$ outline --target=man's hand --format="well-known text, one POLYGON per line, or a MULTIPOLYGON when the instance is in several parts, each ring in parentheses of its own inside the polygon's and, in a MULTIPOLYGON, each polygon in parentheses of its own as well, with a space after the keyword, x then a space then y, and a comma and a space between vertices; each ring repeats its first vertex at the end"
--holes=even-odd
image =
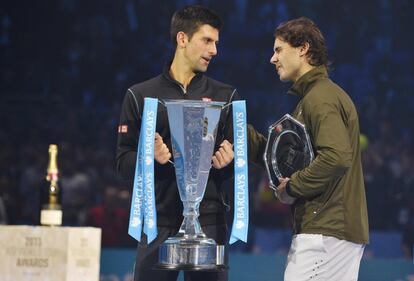
POLYGON ((154 157, 157 162, 161 164, 166 164, 171 157, 171 154, 167 146, 163 141, 162 137, 156 132, 155 134, 154 151, 154 157))
POLYGON ((229 164, 233 159, 234 157, 233 146, 231 143, 226 140, 224 140, 220 145, 220 147, 218 151, 216 151, 212 158, 213 166, 214 168, 219 169, 223 168, 229 164))
POLYGON ((276 196, 280 201, 281 202, 285 204, 289 204, 289 205, 293 204, 296 199, 297 198, 291 197, 291 196, 287 194, 286 189, 287 182, 291 179, 289 178, 278 178, 279 182, 279 186, 276 189, 275 194, 276 196))

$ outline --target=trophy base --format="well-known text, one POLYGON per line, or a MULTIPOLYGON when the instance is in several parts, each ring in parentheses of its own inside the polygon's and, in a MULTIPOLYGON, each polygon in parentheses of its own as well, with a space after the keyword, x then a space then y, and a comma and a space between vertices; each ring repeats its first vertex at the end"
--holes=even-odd
POLYGON ((188 271, 223 271, 228 269, 228 267, 225 263, 225 247, 222 245, 217 245, 213 239, 203 237, 199 238, 191 238, 183 236, 184 237, 172 237, 167 239, 164 243, 160 245, 159 252, 159 263, 153 268, 160 270, 170 270, 177 271, 181 270, 188 271))

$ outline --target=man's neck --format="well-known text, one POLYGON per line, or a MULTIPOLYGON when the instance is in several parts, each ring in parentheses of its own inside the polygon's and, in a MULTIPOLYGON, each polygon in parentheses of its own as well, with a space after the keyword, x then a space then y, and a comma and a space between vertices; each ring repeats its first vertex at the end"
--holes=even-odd
POLYGON ((298 81, 300 78, 308 72, 315 68, 315 66, 313 66, 307 63, 305 63, 302 67, 299 72, 299 74, 297 78, 294 82, 298 81))
POLYGON ((179 58, 178 57, 174 57, 174 59, 172 63, 169 71, 171 76, 177 81, 183 85, 184 89, 187 89, 187 87, 190 83, 195 74, 185 63, 181 62, 179 58))

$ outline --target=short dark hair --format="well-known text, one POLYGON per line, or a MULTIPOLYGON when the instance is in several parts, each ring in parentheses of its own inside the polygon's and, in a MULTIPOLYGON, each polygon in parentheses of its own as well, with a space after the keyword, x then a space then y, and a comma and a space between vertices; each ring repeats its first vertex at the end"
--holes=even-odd
POLYGON ((314 66, 318 66, 323 65, 327 66, 329 65, 327 49, 324 37, 322 33, 318 27, 313 21, 305 17, 301 17, 296 19, 290 20, 286 22, 281 23, 276 29, 274 33, 275 38, 279 38, 283 41, 289 43, 293 47, 298 47, 303 46, 306 42, 310 45, 307 55, 308 61, 310 65, 314 66))
POLYGON ((191 40, 194 33, 198 31, 199 27, 205 24, 207 24, 219 30, 221 29, 222 25, 222 21, 218 15, 212 10, 208 8, 202 6, 196 5, 191 5, 185 7, 182 9, 175 12, 172 17, 171 21, 170 34, 173 45, 176 46, 177 43, 176 40, 177 33, 181 31, 188 35, 191 40))

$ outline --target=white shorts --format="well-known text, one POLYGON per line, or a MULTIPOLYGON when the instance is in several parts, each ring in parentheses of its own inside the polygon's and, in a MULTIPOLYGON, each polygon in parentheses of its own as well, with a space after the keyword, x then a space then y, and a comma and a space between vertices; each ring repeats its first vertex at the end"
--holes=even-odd
POLYGON ((284 277, 284 281, 296 281, 315 280, 320 281, 324 280, 335 281, 356 281, 358 276, 360 261, 362 257, 365 245, 363 244, 358 244, 328 236, 317 234, 300 234, 293 236, 291 247, 288 255, 284 277))

